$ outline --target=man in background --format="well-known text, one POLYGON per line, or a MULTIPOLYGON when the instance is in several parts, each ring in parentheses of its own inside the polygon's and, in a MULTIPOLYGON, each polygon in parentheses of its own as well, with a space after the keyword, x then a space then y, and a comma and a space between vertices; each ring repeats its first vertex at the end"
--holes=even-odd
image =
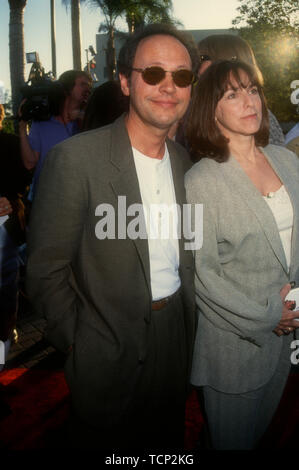
POLYGON ((69 70, 65 72, 59 78, 57 83, 62 86, 57 89, 57 96, 51 97, 50 107, 52 115, 49 120, 41 121, 33 121, 30 129, 29 136, 27 135, 28 123, 22 117, 22 106, 24 102, 21 104, 19 114, 20 118, 19 123, 19 132, 21 147, 21 153, 24 165, 29 170, 35 170, 34 173, 30 195, 32 201, 39 177, 46 155, 53 146, 74 135, 79 132, 79 126, 82 119, 82 112, 90 95, 91 83, 91 77, 84 71, 69 70))

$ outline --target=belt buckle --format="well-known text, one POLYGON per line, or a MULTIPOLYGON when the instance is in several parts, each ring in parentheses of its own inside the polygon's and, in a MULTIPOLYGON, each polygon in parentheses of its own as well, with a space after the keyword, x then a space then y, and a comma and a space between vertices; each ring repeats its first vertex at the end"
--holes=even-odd
POLYGON ((165 306, 168 302, 169 301, 169 297, 166 297, 166 298, 158 300, 159 301, 153 301, 152 304, 152 310, 156 311, 160 310, 165 307, 165 306))

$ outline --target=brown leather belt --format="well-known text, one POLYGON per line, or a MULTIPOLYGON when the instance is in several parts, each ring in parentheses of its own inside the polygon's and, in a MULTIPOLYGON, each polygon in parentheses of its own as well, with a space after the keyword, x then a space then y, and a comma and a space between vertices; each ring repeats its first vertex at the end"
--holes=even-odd
POLYGON ((162 309, 176 296, 177 296, 180 291, 180 289, 178 289, 175 293, 171 295, 164 298, 160 299, 156 301, 152 301, 152 310, 154 311, 158 311, 162 309))

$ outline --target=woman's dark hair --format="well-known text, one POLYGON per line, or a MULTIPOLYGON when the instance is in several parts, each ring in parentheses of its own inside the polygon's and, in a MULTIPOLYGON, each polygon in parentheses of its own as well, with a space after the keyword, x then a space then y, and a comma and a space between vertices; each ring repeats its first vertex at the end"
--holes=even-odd
POLYGON ((108 81, 94 89, 93 93, 89 98, 85 112, 82 128, 83 131, 90 130, 110 124, 122 114, 128 110, 129 104, 128 97, 123 95, 119 82, 115 81, 108 81))
POLYGON ((202 62, 202 59, 214 61, 227 60, 234 60, 248 64, 254 67, 260 83, 263 85, 263 76, 258 66, 252 49, 249 43, 237 34, 216 34, 214 35, 210 35, 199 41, 198 48, 200 61, 202 62))
POLYGON ((192 65, 192 71, 196 74, 198 69, 199 63, 198 51, 195 43, 191 35, 181 30, 179 30, 170 24, 160 23, 155 23, 138 28, 133 34, 129 36, 120 51, 118 59, 118 72, 129 78, 131 76, 134 60, 138 46, 142 40, 151 36, 160 35, 164 35, 171 36, 178 40, 187 50, 190 56, 192 65))
POLYGON ((249 82, 243 83, 242 81, 240 71, 244 71, 248 77, 250 85, 257 87, 262 103, 262 119, 260 127, 258 131, 254 136, 256 145, 264 147, 268 144, 269 134, 269 121, 266 103, 261 84, 254 68, 247 64, 237 61, 216 61, 210 65, 208 69, 202 74, 194 90, 193 95, 190 113, 187 125, 187 136, 188 142, 193 159, 197 160, 204 157, 211 158, 219 162, 223 162, 227 160, 229 155, 229 140, 223 135, 219 129, 215 119, 216 108, 219 101, 223 96, 229 86, 233 88, 232 83, 232 78, 236 81, 239 87, 247 88, 249 82))

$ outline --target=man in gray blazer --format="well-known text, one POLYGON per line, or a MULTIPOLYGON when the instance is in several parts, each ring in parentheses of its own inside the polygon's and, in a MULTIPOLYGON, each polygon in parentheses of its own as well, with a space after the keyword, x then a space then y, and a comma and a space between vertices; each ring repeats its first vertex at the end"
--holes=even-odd
POLYGON ((183 176, 189 164, 185 150, 165 137, 171 125, 183 116, 189 103, 193 78, 196 71, 196 50, 185 34, 165 25, 151 25, 128 39, 119 56, 120 81, 123 93, 130 97, 130 111, 109 126, 78 135, 56 146, 46 159, 32 210, 28 248, 27 288, 34 306, 47 320, 47 339, 58 349, 67 353, 65 373, 71 392, 73 409, 72 436, 74 446, 85 448, 176 448, 183 445, 184 413, 195 327, 192 252, 185 249, 184 239, 150 236, 166 223, 162 216, 157 222, 147 215, 151 210, 151 204, 182 206, 185 202, 183 176))

